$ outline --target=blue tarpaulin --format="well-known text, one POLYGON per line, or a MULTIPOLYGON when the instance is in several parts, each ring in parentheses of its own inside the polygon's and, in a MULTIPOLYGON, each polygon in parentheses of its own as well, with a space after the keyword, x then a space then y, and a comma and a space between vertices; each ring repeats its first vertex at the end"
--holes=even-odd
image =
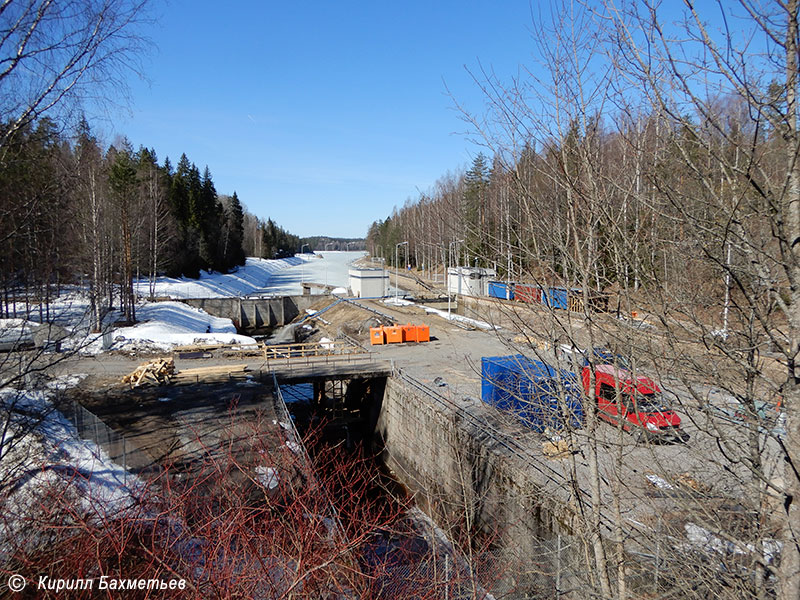
POLYGON ((574 374, 567 371, 560 371, 542 362, 533 360, 521 355, 482 357, 482 400, 487 403, 500 409, 512 412, 526 425, 537 431, 542 431, 548 427, 555 430, 561 430, 566 427, 581 428, 583 421, 583 413, 580 388, 574 374))

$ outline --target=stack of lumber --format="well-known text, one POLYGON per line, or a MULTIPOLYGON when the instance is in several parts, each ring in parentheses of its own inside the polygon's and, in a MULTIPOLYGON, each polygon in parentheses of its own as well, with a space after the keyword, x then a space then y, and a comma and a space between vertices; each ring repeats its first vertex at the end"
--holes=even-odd
POLYGON ((195 382, 225 379, 235 375, 242 375, 246 372, 248 368, 247 364, 239 364, 235 365, 229 365, 202 367, 189 369, 182 369, 177 373, 172 378, 175 383, 190 383, 195 382))
POLYGON ((122 378, 122 383, 128 383, 133 388, 137 387, 147 381, 160 385, 165 384, 170 382, 170 378, 175 372, 174 362, 172 358, 163 358, 141 364, 137 369, 122 378))

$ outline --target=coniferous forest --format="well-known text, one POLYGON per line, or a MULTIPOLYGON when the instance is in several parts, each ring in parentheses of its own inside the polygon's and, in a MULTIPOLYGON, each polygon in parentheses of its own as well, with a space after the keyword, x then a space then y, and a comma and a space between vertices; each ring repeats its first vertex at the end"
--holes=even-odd
POLYGON ((299 249, 299 238, 278 227, 271 219, 264 221, 245 211, 237 194, 227 195, 217 192, 209 166, 201 170, 184 153, 174 165, 167 156, 161 161, 154 150, 143 147, 135 149, 122 137, 106 147, 95 137, 84 119, 73 132, 66 132, 46 117, 16 130, 4 147, 4 167, 0 172, 0 197, 10 200, 0 212, 0 272, 3 314, 10 314, 13 301, 23 297, 46 302, 65 285, 79 284, 89 291, 95 316, 98 320, 102 307, 120 307, 127 321, 135 321, 134 280, 149 278, 152 283, 157 275, 198 277, 202 270, 227 272, 245 263, 245 256, 271 258, 291 255, 299 249))

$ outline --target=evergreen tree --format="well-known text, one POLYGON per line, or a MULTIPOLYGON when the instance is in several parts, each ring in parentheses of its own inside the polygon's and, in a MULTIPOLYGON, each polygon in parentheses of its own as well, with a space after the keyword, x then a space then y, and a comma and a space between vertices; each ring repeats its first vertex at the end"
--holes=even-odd
POLYGON ((230 198, 225 212, 226 228, 226 245, 224 253, 225 259, 225 265, 227 269, 237 266, 245 264, 245 253, 243 248, 244 232, 244 212, 241 204, 235 191, 230 198))
POLYGON ((486 213, 486 198, 489 181, 489 170, 486 157, 483 153, 479 153, 474 160, 471 169, 467 171, 464 180, 465 184, 464 197, 464 213, 466 229, 466 244, 467 252, 477 257, 485 257, 488 249, 484 247, 484 236, 487 230, 486 213))
MULTIPOLYGON (((170 203, 175 217, 182 228, 187 228, 189 224, 189 207, 190 201, 189 180, 191 168, 191 164, 185 154, 182 154, 179 160, 175 174, 172 178, 170 192, 170 203)), ((169 165, 165 165, 166 170, 169 165)))

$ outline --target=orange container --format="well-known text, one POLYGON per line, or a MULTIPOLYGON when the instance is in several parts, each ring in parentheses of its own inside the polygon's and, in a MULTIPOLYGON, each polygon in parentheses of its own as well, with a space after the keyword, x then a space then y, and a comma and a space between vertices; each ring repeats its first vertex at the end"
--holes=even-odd
POLYGON ((417 342, 417 326, 411 324, 407 324, 402 326, 403 334, 403 342, 417 342))
POLYGON ((416 326, 416 342, 430 342, 430 333, 428 325, 423 324, 416 326))
POLYGON ((370 328, 370 339, 371 345, 382 345, 386 343, 385 338, 383 327, 379 327, 375 328, 370 328))
POLYGON ((386 344, 397 343, 403 343, 403 331, 402 327, 398 326, 387 326, 383 328, 386 338, 386 344))

